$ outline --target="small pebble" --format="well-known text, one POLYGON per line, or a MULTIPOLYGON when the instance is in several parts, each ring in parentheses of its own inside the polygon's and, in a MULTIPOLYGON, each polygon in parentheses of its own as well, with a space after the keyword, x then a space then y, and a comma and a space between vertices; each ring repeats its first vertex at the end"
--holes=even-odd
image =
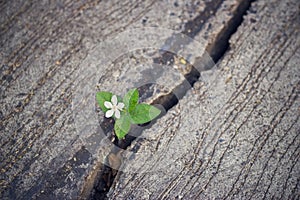
POLYGON ((180 62, 185 65, 186 64, 186 60, 184 58, 180 58, 180 62))

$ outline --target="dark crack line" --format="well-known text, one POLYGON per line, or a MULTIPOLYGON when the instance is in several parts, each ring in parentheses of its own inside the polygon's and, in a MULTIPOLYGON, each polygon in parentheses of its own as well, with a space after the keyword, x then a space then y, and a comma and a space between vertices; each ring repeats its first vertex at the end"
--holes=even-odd
MULTIPOLYGON (((216 62, 220 60, 227 50, 229 46, 229 39, 231 35, 235 33, 237 29, 243 21, 243 17, 246 13, 249 8, 252 1, 246 1, 240 4, 235 15, 231 20, 226 30, 218 37, 213 46, 210 55, 213 59, 216 62)), ((192 38, 196 36, 202 29, 204 23, 205 22, 212 16, 211 12, 216 13, 219 7, 222 3, 222 1, 212 2, 212 5, 209 4, 204 12, 192 21, 190 21, 185 24, 185 29, 182 33, 187 35, 192 38), (203 15, 209 11, 209 15, 203 15), (200 20, 203 24, 201 25, 200 20)), ((153 104, 159 104, 163 105, 166 110, 173 108, 183 96, 185 96, 187 89, 184 84, 180 84, 170 93, 166 95, 162 96, 154 101, 153 100, 153 104), (178 99, 174 93, 180 94, 178 99)), ((191 72, 185 75, 186 80, 192 85, 199 79, 200 73, 194 67, 191 72)), ((172 63, 173 59, 173 55, 168 53, 164 53, 160 58, 154 59, 155 62, 168 63, 166 62, 172 63)), ((133 140, 137 138, 129 136, 125 138, 125 148, 129 146, 133 140)), ((95 181, 95 188, 99 185, 100 180, 95 181)), ((101 196, 104 197, 108 190, 105 190, 104 195, 101 196)), ((208 70, 213 66, 206 66, 208 70)), ((93 200, 95 193, 91 197, 93 200)), ((170 191, 170 188, 167 190, 170 191)))

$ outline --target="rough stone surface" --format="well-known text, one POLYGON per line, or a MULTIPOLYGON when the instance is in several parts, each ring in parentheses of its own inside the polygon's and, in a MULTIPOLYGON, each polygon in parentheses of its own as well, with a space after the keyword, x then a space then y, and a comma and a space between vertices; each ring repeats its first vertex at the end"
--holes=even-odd
MULTIPOLYGON (((169 1, 75 1, 24 1, 12 0, 0 2, 0 75, 1 91, 0 128, 1 132, 0 143, 1 147, 0 154, 0 195, 1 199, 72 199, 80 197, 83 187, 87 182, 88 175, 97 170, 104 154, 100 152, 99 147, 91 145, 93 138, 91 134, 78 132, 72 104, 76 90, 80 81, 90 77, 85 77, 92 69, 84 65, 85 63, 100 64, 103 58, 99 57, 86 61, 87 56, 93 54, 99 43, 125 30, 138 27, 153 26, 173 29, 199 40, 205 39, 203 45, 213 55, 221 35, 231 26, 233 18, 250 2, 240 0, 232 1, 169 1)), ((112 70, 109 65, 104 66, 97 73, 101 75, 98 83, 101 88, 111 89, 120 92, 133 86, 129 79, 121 86, 116 84, 119 69, 117 63, 112 70)), ((169 78, 164 81, 172 86, 169 78)), ((177 84, 174 80, 173 86, 177 84)))
POLYGON ((300 199, 300 160, 300 119, 300 78, 299 1, 293 0, 285 1, 273 0, 254 2, 240 27, 230 40, 230 49, 219 62, 218 67, 213 76, 203 74, 203 80, 215 80, 196 83, 194 89, 189 91, 184 98, 152 127, 143 133, 144 138, 136 140, 122 155, 123 159, 122 171, 109 193, 109 199, 300 199))

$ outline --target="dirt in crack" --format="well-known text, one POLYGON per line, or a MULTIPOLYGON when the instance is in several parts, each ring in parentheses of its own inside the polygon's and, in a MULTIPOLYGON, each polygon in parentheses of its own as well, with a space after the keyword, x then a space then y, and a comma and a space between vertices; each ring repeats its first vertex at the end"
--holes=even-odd
MULTIPOLYGON (((113 167, 102 165, 96 176, 94 186, 89 198, 94 200, 105 199, 108 192, 112 186, 117 175, 121 173, 116 170, 120 165, 119 154, 121 149, 127 150, 125 149, 137 138, 129 134, 122 140, 118 140, 117 137, 112 134, 113 128, 113 120, 104 119, 101 126, 105 133, 113 143, 115 147, 106 158, 106 162, 110 164, 113 167)), ((224 30, 217 36, 215 41, 208 46, 207 50, 213 61, 216 62, 225 54, 229 46, 229 40, 232 34, 236 32, 237 29, 243 21, 243 17, 249 8, 252 1, 254 0, 248 0, 240 3, 233 16, 224 30)), ((169 93, 153 100, 152 104, 161 104, 166 112, 167 111, 176 105, 180 99, 184 96, 189 89, 200 78, 200 72, 196 69, 193 66, 191 70, 188 74, 183 75, 189 84, 189 86, 184 82, 180 84, 169 93)), ((187 35, 192 38, 196 36, 201 30, 204 23, 212 16, 216 13, 223 1, 215 1, 212 3, 208 2, 205 10, 192 21, 186 22, 184 31, 182 33, 187 35)), ((159 57, 154 59, 154 63, 162 64, 173 63, 175 55, 169 52, 166 52, 159 57)), ((141 97, 151 95, 151 83, 138 89, 141 97)), ((150 127, 141 125, 138 131, 134 130, 136 136, 141 135, 144 129, 148 128, 150 127)), ((214 66, 208 65, 205 66, 206 71, 207 70, 214 66)), ((156 122, 151 122, 152 126, 156 122)), ((158 120, 162 115, 155 119, 158 120)))
MULTIPOLYGON (((90 197, 90 199, 105 199, 107 193, 112 185, 115 178, 118 172, 117 170, 120 166, 121 162, 119 156, 121 149, 127 150, 125 149, 138 137, 134 137, 140 135, 141 135, 144 130, 151 127, 152 124, 156 124, 154 122, 162 116, 164 112, 157 118, 157 119, 145 124, 141 124, 135 127, 126 135, 124 139, 120 140, 113 134, 112 135, 113 129, 113 125, 114 121, 110 119, 104 118, 100 125, 105 134, 114 145, 114 147, 106 158, 105 163, 109 163, 109 166, 103 164, 96 178, 96 182, 90 197), (135 136, 132 134, 133 132, 135 136)), ((159 104, 164 107, 162 111, 168 110, 177 104, 178 100, 176 96, 172 93, 159 97, 151 104, 159 104)), ((148 84, 138 88, 141 97, 141 101, 145 100, 151 93, 151 87, 155 84, 148 84)))

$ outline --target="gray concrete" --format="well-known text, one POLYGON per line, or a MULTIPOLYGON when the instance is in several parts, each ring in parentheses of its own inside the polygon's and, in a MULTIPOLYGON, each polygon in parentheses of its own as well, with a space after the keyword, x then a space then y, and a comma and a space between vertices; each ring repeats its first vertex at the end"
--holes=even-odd
MULTIPOLYGON (((213 58, 217 57, 234 26, 235 21, 249 2, 240 0, 187 2, 183 1, 162 2, 148 1, 63 1, 13 1, 0 2, 0 79, 1 85, 0 136, 0 199, 67 199, 86 198, 93 187, 104 158, 109 153, 110 147, 100 146, 94 122, 102 122, 103 116, 92 101, 81 101, 80 97, 87 92, 83 87, 107 90, 122 94, 128 89, 149 76, 149 71, 135 66, 136 60, 143 60, 146 53, 138 51, 132 53, 133 57, 121 58, 113 63, 106 63, 109 57, 122 52, 121 43, 104 47, 113 49, 111 54, 103 55, 103 50, 99 44, 125 30, 153 26, 172 29, 186 34, 199 41, 213 58), (91 73, 94 78, 89 82, 91 73)), ((246 17, 245 21, 231 40, 231 49, 220 62, 220 70, 214 69, 204 74, 202 80, 168 113, 149 129, 145 131, 146 139, 135 141, 123 155, 123 173, 119 173, 108 197, 120 200, 126 196, 139 199, 176 198, 174 197, 196 198, 198 191, 201 198, 229 196, 235 198, 257 198, 265 193, 266 197, 282 195, 286 199, 299 194, 299 137, 299 68, 295 67, 299 62, 299 20, 298 14, 299 3, 291 0, 286 2, 278 1, 255 3, 246 17), (149 158, 147 166, 154 166, 151 173, 133 175, 134 169, 142 173, 143 158, 149 158), (132 149, 138 149, 134 160, 128 158, 132 149), (165 160, 156 161, 163 154, 165 160)), ((171 72, 164 70, 159 77, 152 75, 163 87, 148 93, 147 101, 150 102, 183 82, 183 74, 189 73, 190 68, 176 57, 176 66, 171 72)), ((144 63, 152 63, 151 59, 145 59, 144 63)), ((196 57, 191 62, 198 62, 196 57)))
MULTIPOLYGON (((299 181, 300 167, 299 157, 300 137, 299 109, 300 104, 299 91, 300 82, 299 15, 299 3, 295 1, 272 1, 268 3, 259 0, 253 4, 243 23, 230 40, 231 48, 220 62, 215 73, 216 78, 214 82, 198 82, 192 90, 151 129, 144 132, 147 137, 134 142, 123 154, 123 171, 110 192, 109 199, 272 199, 299 199, 300 195, 299 181), (129 153, 130 149, 136 153, 129 153)), ((203 79, 215 77, 208 74, 203 79)))

